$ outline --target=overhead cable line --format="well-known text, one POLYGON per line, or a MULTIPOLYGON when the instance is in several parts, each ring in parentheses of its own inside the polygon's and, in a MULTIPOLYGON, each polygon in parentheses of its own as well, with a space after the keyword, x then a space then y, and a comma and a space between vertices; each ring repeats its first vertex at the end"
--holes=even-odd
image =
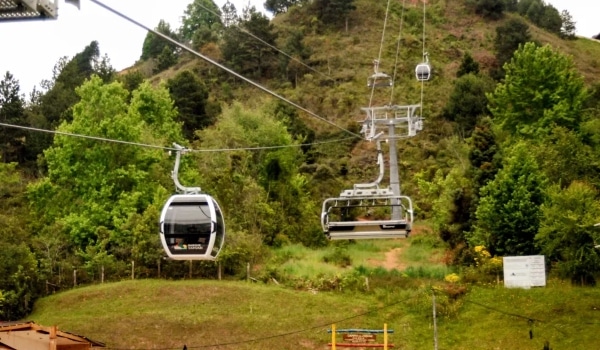
MULTIPOLYGON (((99 141, 117 143, 137 146, 172 151, 177 151, 177 148, 154 145, 128 141, 119 140, 101 137, 78 134, 37 128, 4 123, 0 123, 0 126, 4 127, 21 129, 31 131, 49 133, 64 136, 75 137, 99 141)), ((336 143, 349 140, 354 138, 349 137, 347 138, 325 141, 289 145, 269 146, 244 147, 236 148, 201 149, 186 149, 187 151, 192 152, 208 153, 209 152, 223 152, 245 150, 251 151, 258 150, 280 149, 284 148, 301 147, 332 143, 336 143)))
MULTIPOLYGON (((267 46, 279 52, 294 61, 314 72, 321 75, 326 78, 330 80, 334 81, 334 79, 328 75, 321 72, 309 66, 300 60, 296 58, 281 50, 275 46, 270 44, 264 40, 242 27, 234 25, 237 29, 246 34, 257 40, 267 46)), ((202 8, 211 14, 219 18, 220 18, 220 15, 199 3, 196 3, 196 5, 202 8)))
MULTIPOLYGON (((426 49, 426 18, 426 4, 427 0, 422 0, 423 2, 423 21, 422 36, 423 46, 422 50, 423 60, 427 60, 428 61, 426 49)), ((424 80, 421 80, 421 110, 423 109, 424 91, 424 80)))
POLYGON ((139 22, 112 8, 97 0, 92 0, 90 1, 114 14, 166 40, 184 50, 214 65, 261 90, 271 95, 316 118, 349 134, 362 139, 362 136, 344 128, 326 119, 311 111, 288 99, 249 79, 223 65, 175 40, 164 34, 150 28, 139 22))
MULTIPOLYGON (((391 0, 388 0, 385 15, 382 32, 382 35, 379 50, 377 61, 377 67, 381 61, 382 53, 384 42, 388 16, 390 7, 391 0)), ((369 103, 369 107, 373 106, 372 105, 375 88, 375 84, 372 85, 369 103)))
MULTIPOLYGON (((397 73, 398 69, 397 69, 399 58, 401 44, 403 25, 404 21, 405 7, 406 0, 403 0, 402 4, 402 8, 400 22, 399 30, 398 34, 397 43, 396 53, 394 65, 393 81, 395 82, 396 81, 397 73)), ((392 84, 391 88, 390 99, 389 104, 392 105, 395 86, 395 84, 392 84)))

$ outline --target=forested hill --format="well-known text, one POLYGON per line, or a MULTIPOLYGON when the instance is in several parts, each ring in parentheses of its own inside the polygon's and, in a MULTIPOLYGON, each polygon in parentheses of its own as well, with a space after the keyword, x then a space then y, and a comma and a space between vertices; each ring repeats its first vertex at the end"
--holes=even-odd
MULTIPOLYGON (((545 254, 555 276, 585 284, 595 283, 600 267, 600 256, 594 246, 600 239, 593 227, 600 215, 598 200, 600 140, 599 105, 600 45, 595 41, 575 37, 570 16, 540 1, 478 0, 411 2, 382 2, 363 0, 266 1, 275 16, 271 20, 255 9, 218 8, 211 0, 194 0, 186 12, 180 29, 159 22, 156 29, 286 99, 289 103, 149 33, 144 42, 140 61, 125 72, 115 72, 94 41, 73 57, 58 61, 52 79, 26 102, 9 72, 0 83, 0 122, 60 133, 1 126, 0 201, 0 298, 2 319, 18 319, 28 314, 35 299, 55 288, 70 288, 75 270, 78 283, 92 283, 102 277, 115 280, 130 276, 183 278, 189 271, 181 262, 166 261, 156 229, 160 210, 175 188, 170 176, 175 158, 167 152, 174 142, 198 151, 185 154, 179 176, 182 184, 200 187, 218 201, 226 218, 227 242, 218 259, 226 277, 242 275, 249 261, 263 266, 265 276, 275 275, 284 283, 287 276, 269 256, 272 249, 295 243, 313 248, 329 245, 320 227, 321 202, 356 183, 370 182, 377 177, 375 145, 357 138, 365 106, 420 104, 425 127, 421 134, 398 143, 402 192, 414 200, 416 220, 429 226, 437 243, 447 248, 448 265, 473 266, 477 253, 496 258, 506 255, 545 254), (379 70, 395 76, 394 88, 372 94, 366 83, 378 58, 379 70), (433 69, 430 81, 416 82, 414 68, 423 61, 424 50, 433 69)), ((216 264, 189 265, 195 276, 216 276, 216 264)))

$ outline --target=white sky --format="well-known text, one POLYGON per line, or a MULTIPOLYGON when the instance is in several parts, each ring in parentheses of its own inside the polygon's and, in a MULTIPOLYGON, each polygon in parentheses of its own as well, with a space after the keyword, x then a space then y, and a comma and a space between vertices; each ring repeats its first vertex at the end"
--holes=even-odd
MULTIPOLYGON (((17 21, 0 22, 0 40, 3 48, 0 53, 0 81, 8 70, 20 82, 21 92, 28 96, 34 86, 39 86, 42 80, 51 78, 53 68, 60 58, 64 56, 72 57, 82 50, 94 40, 99 42, 101 56, 107 55, 112 66, 118 71, 133 65, 140 57, 146 32, 136 25, 89 1, 82 0, 79 11, 74 5, 67 4, 62 0, 58 0, 59 16, 57 20, 17 21)), ((178 29, 181 24, 180 19, 191 0, 100 0, 100 2, 116 10, 150 28, 154 29, 162 18, 170 24, 172 29, 178 29)), ((230 0, 239 11, 250 3, 260 11, 264 11, 263 0, 230 0)), ((220 8, 227 0, 215 0, 220 8)))
MULTIPOLYGON (((51 79, 52 69, 61 57, 66 56, 70 58, 82 50, 93 40, 99 41, 101 55, 107 54, 112 66, 117 70, 121 70, 134 64, 139 59, 146 34, 144 30, 89 1, 81 0, 81 9, 59 0, 59 16, 58 20, 0 22, 0 38, 3 48, 0 58, 0 80, 4 77, 5 72, 9 71, 20 82, 21 92, 27 95, 44 79, 51 79)), ((156 27, 160 19, 165 19, 174 30, 180 26, 180 19, 191 0, 100 0, 106 5, 113 8, 150 28, 156 27)), ((595 20, 600 12, 600 2, 591 0, 545 0, 561 11, 567 9, 576 23, 578 35, 589 37, 600 33, 600 25, 595 20)), ((264 0, 230 0, 239 11, 249 3, 262 12, 264 0)), ((220 8, 227 0, 215 0, 220 8)))

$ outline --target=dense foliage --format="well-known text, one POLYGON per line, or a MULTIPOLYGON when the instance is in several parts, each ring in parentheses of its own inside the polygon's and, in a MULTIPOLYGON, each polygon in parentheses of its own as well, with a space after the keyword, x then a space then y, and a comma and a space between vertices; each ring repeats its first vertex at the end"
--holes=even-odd
MULTIPOLYGON (((327 128, 286 104, 259 95, 255 90, 203 62, 198 62, 152 33, 147 33, 137 67, 116 77, 107 57, 102 58, 96 41, 70 59, 62 58, 41 91, 33 91, 29 102, 22 96, 17 79, 7 72, 0 83, 0 122, 59 132, 52 135, 1 127, 0 200, 0 261, 0 319, 18 319, 28 314, 35 299, 45 293, 83 283, 134 276, 217 276, 217 264, 164 261, 157 233, 157 223, 162 204, 175 189, 170 177, 174 160, 165 151, 175 142, 198 151, 185 154, 179 176, 184 185, 198 186, 215 197, 224 211, 229 236, 218 263, 226 276, 240 276, 249 262, 263 262, 269 249, 294 243, 313 248, 328 245, 318 222, 322 199, 373 177, 372 146, 327 128)), ((409 70, 410 81, 400 74, 390 99, 417 101, 420 93, 426 125, 423 135, 400 143, 402 189, 415 200, 417 218, 426 220, 449 250, 445 261, 463 266, 474 265, 477 251, 495 255, 545 254, 555 274, 581 284, 594 284, 600 272, 599 233, 595 230, 600 184, 600 86, 597 81, 588 88, 573 59, 549 45, 536 44, 528 20, 565 39, 573 30, 566 12, 558 23, 553 8, 539 1, 466 1, 433 3, 426 17, 436 31, 445 24, 445 11, 455 10, 488 18, 497 19, 485 37, 461 41, 453 34, 437 41, 433 80, 416 88, 411 63, 398 62, 398 71, 409 70)), ((336 124, 357 132, 360 99, 367 94, 360 65, 371 67, 364 51, 382 39, 368 30, 386 13, 382 3, 364 0, 267 1, 275 20, 248 6, 237 17, 232 7, 218 8, 212 0, 193 0, 185 11, 181 28, 172 28, 162 20, 156 30, 204 53, 230 69, 261 82, 336 124), (275 47, 283 47, 289 56, 279 55, 275 47)), ((402 40, 385 40, 384 63, 392 62, 398 44, 404 45, 398 58, 408 62, 421 55, 422 11, 412 6, 403 11, 395 4, 389 22, 406 20, 402 40)), ((338 249, 327 261, 347 264, 351 259, 338 249)), ((370 102, 380 103, 384 97, 372 95, 370 102)))

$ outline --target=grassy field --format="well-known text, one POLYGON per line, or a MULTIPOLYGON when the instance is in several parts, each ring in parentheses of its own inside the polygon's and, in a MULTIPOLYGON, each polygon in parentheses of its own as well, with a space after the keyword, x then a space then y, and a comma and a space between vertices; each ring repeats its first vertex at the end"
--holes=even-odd
POLYGON ((314 251, 296 246, 286 246, 272 253, 281 263, 277 271, 287 282, 296 278, 313 281, 312 285, 304 283, 289 283, 201 280, 172 281, 155 279, 127 281, 81 287, 56 294, 38 301, 33 312, 28 318, 42 325, 58 325, 59 329, 88 337, 104 343, 111 349, 182 349, 185 344, 190 349, 327 349, 332 336, 327 332, 335 322, 337 328, 359 328, 382 329, 384 324, 394 331, 389 340, 399 349, 431 349, 434 345, 433 316, 433 292, 436 297, 438 349, 543 349, 546 342, 554 349, 597 349, 599 343, 596 332, 600 323, 600 288, 582 288, 551 279, 546 287, 527 290, 505 289, 502 285, 450 283, 444 281, 444 276, 452 271, 440 262, 442 248, 438 248, 424 235, 405 240, 363 241, 345 246, 341 252, 351 258, 351 265, 325 263, 324 258, 335 256, 336 246, 314 251), (324 291, 317 281, 336 279, 335 286, 324 291), (343 282, 346 275, 355 276, 358 286, 343 282), (392 269, 384 264, 397 264, 392 269), (364 286, 369 278, 369 287, 364 286))

